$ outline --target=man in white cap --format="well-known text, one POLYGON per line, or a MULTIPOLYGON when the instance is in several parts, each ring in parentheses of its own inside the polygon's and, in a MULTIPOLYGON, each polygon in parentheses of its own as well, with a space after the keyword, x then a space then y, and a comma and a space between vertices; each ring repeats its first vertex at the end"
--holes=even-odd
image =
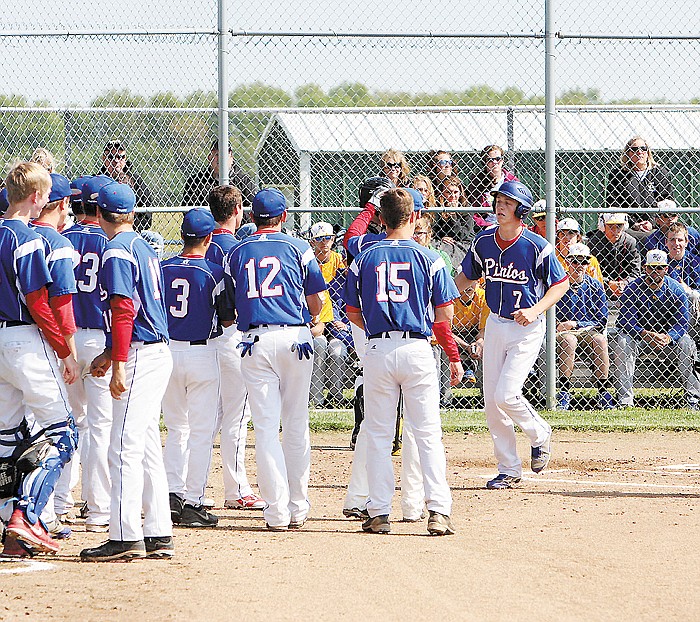
POLYGON ((570 285, 569 289, 557 304, 557 353, 559 377, 558 409, 568 411, 571 407, 571 379, 578 344, 583 344, 589 348, 592 355, 590 359, 593 368, 598 395, 598 409, 610 409, 614 407, 613 399, 610 392, 608 343, 606 328, 608 317, 608 307, 606 295, 600 282, 586 273, 592 256, 589 247, 577 241, 570 246, 567 258, 567 269, 570 285))
POLYGON ((668 269, 667 253, 659 250, 647 251, 644 267, 644 275, 630 283, 621 296, 620 311, 617 322, 618 333, 614 349, 614 358, 618 376, 618 406, 629 407, 633 405, 634 394, 632 387, 636 360, 641 347, 651 349, 656 358, 677 357, 678 377, 686 392, 686 406, 692 410, 697 410, 700 403, 700 383, 692 370, 697 351, 695 344, 688 334, 689 322, 689 300, 681 285, 667 275, 668 269))
POLYGON ((627 215, 623 213, 607 213, 601 215, 598 221, 598 230, 590 234, 588 243, 591 252, 599 261, 603 277, 606 293, 611 300, 618 300, 627 284, 641 274, 641 259, 636 239, 626 232, 628 225, 627 215))
MULTIPOLYGON (((658 202, 657 206, 660 211, 654 218, 657 228, 648 235, 643 241, 644 245, 647 250, 666 250, 666 239, 670 226, 679 223, 679 216, 677 210, 677 203, 671 199, 665 199, 658 202)), ((696 254, 700 248, 700 232, 691 226, 686 225, 688 237, 688 244, 687 249, 691 254, 696 254)))

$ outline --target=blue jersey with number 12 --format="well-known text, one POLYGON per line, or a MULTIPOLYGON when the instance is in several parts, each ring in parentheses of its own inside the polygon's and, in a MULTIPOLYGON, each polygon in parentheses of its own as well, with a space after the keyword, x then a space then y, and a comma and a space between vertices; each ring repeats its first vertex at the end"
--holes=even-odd
POLYGON ((311 321, 305 297, 325 291, 327 287, 316 258, 308 243, 279 232, 258 232, 248 237, 232 249, 227 258, 225 268, 230 280, 226 285, 233 289, 231 297, 237 313, 239 330, 246 331, 251 327, 265 324, 278 325, 300 325, 311 321))
POLYGON ((385 240, 377 241, 355 258, 349 269, 343 297, 349 308, 361 310, 367 336, 389 331, 404 331, 419 332, 427 337, 431 337, 434 320, 434 308, 449 304, 460 296, 444 261, 437 253, 411 240, 385 240))
MULTIPOLYGON (((134 231, 125 231, 118 234, 108 242, 104 252, 99 276, 100 282, 109 299, 113 294, 132 299, 136 313, 131 341, 149 342, 168 339, 168 328, 163 293, 161 267, 154 249, 134 231)), ((107 347, 111 346, 111 332, 107 334, 107 347)))
POLYGON ((504 318, 513 319, 513 313, 517 310, 533 307, 551 286, 563 281, 569 277, 557 259, 551 244, 539 235, 524 228, 518 237, 513 240, 505 242, 498 235, 499 227, 492 227, 478 233, 469 251, 462 262, 462 271, 469 280, 477 280, 483 276, 485 280, 486 302, 491 312, 504 318))

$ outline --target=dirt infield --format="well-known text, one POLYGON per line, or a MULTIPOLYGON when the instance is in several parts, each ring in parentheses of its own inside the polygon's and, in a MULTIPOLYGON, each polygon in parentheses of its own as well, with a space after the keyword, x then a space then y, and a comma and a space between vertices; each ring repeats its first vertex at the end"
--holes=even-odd
MULTIPOLYGON (((311 518, 302 532, 275 534, 265 531, 261 512, 220 510, 220 527, 212 530, 176 530, 176 559, 109 564, 81 564, 76 557, 81 548, 101 542, 103 534, 86 534, 79 522, 58 556, 37 556, 33 562, 0 562, 0 619, 91 620, 227 620, 264 618, 268 620, 404 620, 408 619, 465 620, 681 620, 700 619, 700 433, 601 434, 561 433, 555 436, 554 457, 549 470, 537 477, 528 471, 521 488, 511 491, 485 491, 484 482, 495 473, 488 434, 447 434, 448 476, 453 489, 455 536, 428 537, 424 524, 393 523, 390 536, 361 534, 359 522, 342 518, 341 510, 352 454, 347 448, 347 434, 325 433, 312 435, 311 518)), ((223 503, 219 464, 211 477, 213 499, 223 503)), ((527 443, 520 437, 522 457, 528 455, 527 443)), ((250 448, 250 470, 254 473, 253 453, 250 448)), ((395 517, 400 518, 397 495, 395 517)))

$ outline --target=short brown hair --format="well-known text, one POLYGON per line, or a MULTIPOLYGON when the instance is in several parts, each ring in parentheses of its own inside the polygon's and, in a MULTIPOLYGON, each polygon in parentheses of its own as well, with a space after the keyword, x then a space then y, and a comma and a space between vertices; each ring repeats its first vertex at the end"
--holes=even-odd
POLYGON ((12 204, 20 202, 26 199, 35 192, 46 192, 51 189, 52 182, 51 178, 47 170, 37 163, 27 162, 21 162, 11 169, 5 181, 7 192, 8 203, 12 204))
POLYGON ((398 188, 389 190, 383 194, 380 200, 380 210, 381 216, 389 229, 396 229, 405 224, 409 219, 414 207, 413 197, 408 191, 402 188, 398 188))
POLYGON ((134 211, 126 214, 119 214, 111 212, 98 208, 101 215, 104 220, 111 224, 117 225, 122 224, 133 224, 134 220, 134 211))
POLYGON ((679 231, 683 232, 687 242, 689 239, 688 228, 683 223, 677 222, 670 225, 666 233, 666 237, 667 239, 670 235, 679 231))
POLYGON ((282 214, 270 218, 266 218, 258 217, 253 214, 251 214, 252 221, 258 228, 275 227, 281 222, 282 218, 282 214))
POLYGON ((237 187, 230 185, 218 186, 212 189, 207 197, 207 201, 215 221, 222 223, 227 221, 233 216, 236 206, 242 206, 242 195, 240 191, 237 187))

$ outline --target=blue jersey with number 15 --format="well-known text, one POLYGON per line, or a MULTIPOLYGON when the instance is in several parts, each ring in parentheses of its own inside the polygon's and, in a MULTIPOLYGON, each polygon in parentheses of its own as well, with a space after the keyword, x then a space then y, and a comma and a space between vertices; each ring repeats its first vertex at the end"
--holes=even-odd
MULTIPOLYGON (((132 341, 149 342, 168 339, 168 328, 163 293, 161 267, 154 249, 134 231, 125 231, 118 234, 108 242, 103 255, 99 278, 108 298, 117 295, 132 299, 136 315, 133 326, 132 341)), ((107 347, 111 346, 111 325, 107 337, 107 347)))
POLYGON ((361 310, 367 336, 389 331, 405 331, 418 332, 428 337, 432 334, 435 308, 449 304, 460 296, 444 261, 437 253, 411 240, 395 240, 385 239, 376 242, 356 257, 349 269, 343 297, 349 308, 361 310))
POLYGON ((308 243, 279 232, 259 232, 247 238, 231 250, 227 258, 225 269, 228 276, 227 287, 233 290, 228 298, 232 301, 238 315, 238 330, 245 331, 251 327, 265 324, 280 325, 300 325, 311 321, 305 297, 325 291, 327 287, 316 259, 308 243))

